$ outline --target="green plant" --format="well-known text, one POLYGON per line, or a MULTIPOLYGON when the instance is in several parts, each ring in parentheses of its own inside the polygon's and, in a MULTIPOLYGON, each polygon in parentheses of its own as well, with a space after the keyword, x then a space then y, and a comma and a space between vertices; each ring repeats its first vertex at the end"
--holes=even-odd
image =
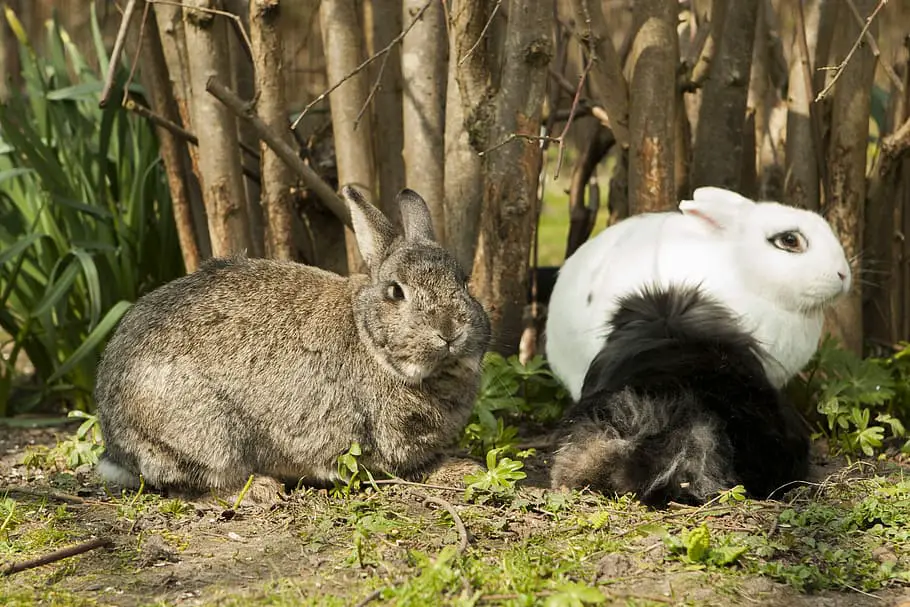
POLYGON ((84 464, 93 465, 97 463, 100 456, 104 449, 100 426, 96 416, 77 410, 69 411, 68 417, 80 418, 85 420, 79 427, 74 435, 64 440, 60 441, 53 448, 41 447, 28 450, 22 462, 26 467, 50 470, 72 470, 84 464))
POLYGON ((465 495, 466 500, 482 503, 492 498, 501 499, 513 496, 515 491, 515 483, 519 480, 526 478, 526 473, 520 470, 525 466, 521 461, 514 460, 507 457, 499 457, 504 449, 491 449, 486 456, 486 462, 487 470, 466 475, 464 479, 466 484, 465 495))
POLYGON ((469 449, 472 454, 479 456, 493 449, 515 450, 518 429, 509 422, 523 421, 541 424, 549 424, 559 418, 568 399, 568 393, 546 366, 544 359, 539 354, 522 366, 516 355, 506 358, 496 352, 488 352, 484 358, 481 385, 471 418, 464 431, 460 445, 469 449))
MULTIPOLYGON (((868 456, 874 455, 888 437, 900 438, 906 435, 904 423, 910 410, 910 344, 902 344, 902 350, 887 358, 862 358, 840 347, 835 339, 827 336, 809 366, 801 387, 808 401, 825 420, 820 433, 828 438, 832 447, 838 451, 849 454, 863 453, 868 456)), ((904 451, 910 450, 910 440, 904 444, 904 451)))
MULTIPOLYGON (((84 412, 92 409, 91 393, 97 357, 109 333, 133 300, 150 288, 180 275, 183 270, 169 196, 152 125, 118 107, 101 110, 98 105, 102 81, 54 18, 47 25, 46 56, 38 56, 15 14, 7 7, 5 17, 16 38, 26 91, 13 95, 0 106, 0 328, 11 337, 10 354, 0 365, 0 416, 31 409, 52 399, 84 412), (16 363, 24 354, 35 367, 38 385, 23 387, 11 410, 10 403, 16 363)), ((91 6, 96 59, 103 73, 109 64, 97 19, 91 6)), ((126 83, 129 70, 122 64, 116 72, 115 91, 126 83)), ((134 95, 143 93, 139 85, 129 86, 134 95)))
POLYGON ((713 542, 710 530, 703 524, 693 529, 684 530, 678 535, 667 535, 664 539, 672 554, 678 555, 685 562, 697 565, 705 565, 726 566, 735 563, 747 550, 747 546, 713 542))

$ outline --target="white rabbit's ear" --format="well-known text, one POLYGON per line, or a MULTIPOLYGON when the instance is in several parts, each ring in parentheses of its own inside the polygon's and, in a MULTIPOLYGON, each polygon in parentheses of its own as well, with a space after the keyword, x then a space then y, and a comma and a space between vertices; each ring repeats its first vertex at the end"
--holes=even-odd
POLYGON ((423 240, 436 241, 431 214, 426 202, 418 193, 410 189, 405 188, 398 195, 398 201, 400 206, 402 223, 405 239, 410 240, 423 240))
POLYGON ((754 207, 755 202, 735 192, 717 187, 702 187, 694 190, 692 200, 685 200, 680 202, 679 207, 683 214, 698 218, 709 224, 712 228, 723 231, 730 229, 735 225, 744 212, 754 207))
POLYGON ((364 198, 362 194, 352 187, 346 185, 340 190, 349 207, 353 228, 361 255, 369 268, 376 268, 385 256, 386 252, 396 236, 395 229, 382 212, 364 198))

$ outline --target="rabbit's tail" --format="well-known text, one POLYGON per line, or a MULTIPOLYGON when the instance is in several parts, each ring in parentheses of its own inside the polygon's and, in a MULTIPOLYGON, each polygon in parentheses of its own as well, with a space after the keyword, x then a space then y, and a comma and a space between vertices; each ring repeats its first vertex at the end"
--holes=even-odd
POLYGON ((102 454, 97 465, 97 472, 103 479, 110 483, 126 488, 138 488, 140 485, 140 480, 138 475, 115 462, 106 454, 102 454))

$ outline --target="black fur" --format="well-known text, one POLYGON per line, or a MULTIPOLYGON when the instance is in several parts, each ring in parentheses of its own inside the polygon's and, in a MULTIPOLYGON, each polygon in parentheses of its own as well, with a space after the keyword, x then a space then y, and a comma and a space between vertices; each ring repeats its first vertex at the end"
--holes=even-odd
POLYGON ((758 345, 750 335, 739 328, 733 313, 695 288, 646 289, 623 299, 612 321, 613 331, 587 371, 580 401, 568 410, 563 428, 563 443, 556 457, 553 472, 553 486, 585 487, 608 493, 634 492, 645 505, 662 506, 671 501, 699 504, 736 484, 743 484, 750 496, 765 498, 783 484, 805 478, 808 467, 809 436, 796 410, 768 380, 762 368, 758 345))

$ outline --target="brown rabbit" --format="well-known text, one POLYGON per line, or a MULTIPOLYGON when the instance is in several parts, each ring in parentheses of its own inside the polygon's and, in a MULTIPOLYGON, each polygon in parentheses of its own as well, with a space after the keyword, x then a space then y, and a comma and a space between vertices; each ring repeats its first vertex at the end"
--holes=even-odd
POLYGON ((406 189, 398 195, 404 232, 400 236, 384 215, 349 186, 341 191, 349 206, 358 246, 371 274, 345 277, 294 262, 240 257, 210 260, 194 273, 171 282, 140 298, 124 317, 107 346, 99 366, 95 395, 106 448, 97 469, 104 478, 121 486, 137 486, 141 474, 148 485, 179 490, 238 489, 252 473, 284 481, 324 484, 337 478, 337 457, 359 441, 366 467, 413 478, 429 469, 437 459, 437 449, 455 440, 469 417, 479 384, 481 360, 490 339, 490 320, 480 303, 468 292, 465 274, 453 257, 436 242, 427 205, 417 193, 406 189))

